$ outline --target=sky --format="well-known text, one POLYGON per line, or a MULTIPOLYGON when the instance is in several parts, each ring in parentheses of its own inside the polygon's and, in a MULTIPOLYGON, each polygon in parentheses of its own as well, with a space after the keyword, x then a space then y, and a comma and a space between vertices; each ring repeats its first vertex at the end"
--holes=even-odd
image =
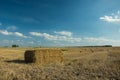
POLYGON ((0 0, 0 46, 10 46, 13 44, 17 44, 20 46, 82 46, 103 45, 107 45, 120 46, 120 0, 0 0))

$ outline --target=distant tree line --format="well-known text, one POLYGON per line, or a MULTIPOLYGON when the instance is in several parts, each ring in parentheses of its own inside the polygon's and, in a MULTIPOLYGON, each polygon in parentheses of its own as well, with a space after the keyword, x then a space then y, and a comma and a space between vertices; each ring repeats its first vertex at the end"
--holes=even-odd
POLYGON ((12 47, 19 47, 19 45, 13 44, 12 47))
POLYGON ((75 48, 88 47, 112 47, 112 45, 94 45, 96 46, 92 45, 94 46, 66 46, 66 48, 74 47, 75 48))
POLYGON ((112 45, 105 45, 102 47, 112 47, 112 45))
POLYGON ((102 45, 100 46, 82 46, 85 47, 112 47, 112 45, 102 45))

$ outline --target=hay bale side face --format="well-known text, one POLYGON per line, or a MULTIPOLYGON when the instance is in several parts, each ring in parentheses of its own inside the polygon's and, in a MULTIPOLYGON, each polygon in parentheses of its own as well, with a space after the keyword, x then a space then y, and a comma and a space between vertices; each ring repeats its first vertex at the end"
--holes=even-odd
POLYGON ((25 57, 25 62, 28 63, 32 63, 36 61, 35 55, 35 51, 33 50, 27 50, 26 52, 25 50, 24 59, 25 57))
POLYGON ((29 60, 28 59, 24 59, 28 61, 33 62, 38 64, 61 63, 63 62, 63 54, 61 50, 58 50, 58 49, 39 49, 40 50, 28 51, 28 54, 25 55, 27 56, 26 58, 29 58, 29 60), (28 57, 28 56, 31 56, 31 57, 28 57), (29 54, 30 54, 30 55, 29 54), (27 56, 28 55, 28 56, 27 56))

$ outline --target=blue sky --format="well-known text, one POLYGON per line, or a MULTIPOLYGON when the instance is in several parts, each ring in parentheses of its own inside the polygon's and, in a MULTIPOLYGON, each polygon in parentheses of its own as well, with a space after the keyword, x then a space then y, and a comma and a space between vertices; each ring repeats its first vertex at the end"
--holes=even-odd
POLYGON ((21 46, 79 46, 98 45, 109 45, 119 46, 120 44, 120 0, 0 0, 0 46, 9 46, 13 44, 17 44, 21 46))

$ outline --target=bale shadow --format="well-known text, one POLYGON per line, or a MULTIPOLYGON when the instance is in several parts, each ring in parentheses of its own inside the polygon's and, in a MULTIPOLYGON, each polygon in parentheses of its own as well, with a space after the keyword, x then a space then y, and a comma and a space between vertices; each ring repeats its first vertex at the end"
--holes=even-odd
POLYGON ((25 60, 21 60, 17 59, 15 60, 7 60, 4 62, 11 63, 15 63, 22 64, 26 64, 25 60))

